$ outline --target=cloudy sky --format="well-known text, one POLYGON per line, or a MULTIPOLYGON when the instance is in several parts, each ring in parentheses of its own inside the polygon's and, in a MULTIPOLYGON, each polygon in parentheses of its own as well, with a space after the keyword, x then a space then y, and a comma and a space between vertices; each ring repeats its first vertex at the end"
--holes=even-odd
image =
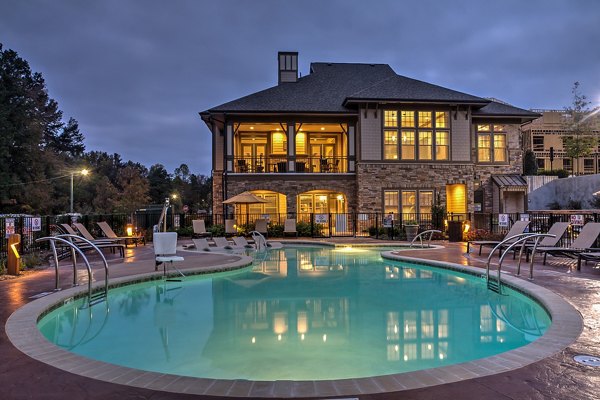
POLYGON ((162 163, 171 172, 183 162, 195 173, 210 174, 210 134, 197 112, 277 84, 276 55, 279 50, 299 51, 301 74, 306 75, 312 61, 388 63, 397 73, 483 97, 495 97, 523 108, 561 108, 570 104, 572 82, 580 80, 583 93, 596 105, 600 105, 600 0, 546 1, 377 1, 290 1, 112 0, 92 1, 70 0, 0 0, 0 42, 7 48, 14 49, 44 76, 51 96, 57 100, 66 117, 76 117, 85 136, 86 150, 103 150, 148 165, 162 163))

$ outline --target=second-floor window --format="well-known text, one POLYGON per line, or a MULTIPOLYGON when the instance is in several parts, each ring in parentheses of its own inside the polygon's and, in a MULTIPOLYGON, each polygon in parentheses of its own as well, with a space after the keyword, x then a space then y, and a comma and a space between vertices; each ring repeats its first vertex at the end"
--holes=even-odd
POLYGON ((449 160, 449 143, 450 139, 449 120, 449 112, 432 111, 384 110, 384 127, 383 131, 384 147, 383 155, 385 160, 449 160))
POLYGON ((479 124, 476 127, 477 133, 478 162, 487 163, 502 163, 507 162, 507 137, 504 125, 483 124, 479 124))

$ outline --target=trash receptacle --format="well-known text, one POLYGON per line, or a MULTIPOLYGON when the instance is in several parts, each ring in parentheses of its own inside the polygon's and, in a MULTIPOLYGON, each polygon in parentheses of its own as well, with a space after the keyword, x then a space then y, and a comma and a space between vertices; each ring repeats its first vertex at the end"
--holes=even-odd
POLYGON ((452 242, 457 242, 462 241, 462 237, 463 225, 462 221, 448 221, 448 233, 449 241, 452 242))

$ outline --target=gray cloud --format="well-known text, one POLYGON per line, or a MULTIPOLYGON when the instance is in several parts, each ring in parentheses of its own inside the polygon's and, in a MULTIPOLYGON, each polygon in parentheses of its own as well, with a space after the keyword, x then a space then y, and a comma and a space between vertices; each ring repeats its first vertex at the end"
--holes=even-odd
POLYGON ((84 2, 72 0, 5 0, 0 15, 0 39, 6 48, 13 48, 46 78, 50 93, 59 103, 66 117, 73 116, 79 121, 88 149, 119 153, 125 158, 147 164, 162 163, 171 171, 181 163, 187 163, 195 173, 210 174, 210 134, 198 116, 200 111, 276 84, 276 53, 280 50, 299 50, 301 72, 306 75, 311 61, 390 63, 397 73, 481 96, 493 96, 525 108, 559 108, 569 104, 571 84, 578 79, 590 99, 600 105, 600 53, 597 49, 600 42, 600 1, 511 1, 493 2, 471 1, 301 1, 120 1, 84 2))

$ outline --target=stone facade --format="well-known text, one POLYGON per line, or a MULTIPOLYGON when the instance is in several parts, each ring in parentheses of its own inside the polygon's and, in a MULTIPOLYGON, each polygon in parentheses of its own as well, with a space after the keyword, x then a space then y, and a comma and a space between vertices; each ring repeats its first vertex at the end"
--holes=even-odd
MULTIPOLYGON (((227 192, 226 197, 229 198, 245 191, 260 190, 265 190, 280 193, 286 196, 286 205, 288 214, 297 212, 297 195, 308 191, 317 190, 323 190, 332 191, 345 194, 348 206, 348 212, 353 212, 358 210, 354 207, 357 203, 356 196, 356 176, 352 174, 343 175, 315 174, 310 175, 306 174, 257 175, 240 174, 227 176, 227 192)), ((221 207, 219 213, 223 212, 221 207)))
POLYGON ((358 201, 357 208, 362 212, 383 212, 383 190, 431 189, 440 195, 441 204, 446 204, 446 184, 465 184, 467 188, 468 211, 472 213, 473 179, 474 166, 470 164, 425 164, 371 163, 363 162, 358 165, 357 178, 358 201))
POLYGON ((222 202, 226 199, 223 198, 223 171, 213 171, 212 176, 212 211, 213 215, 219 215, 223 213, 223 206, 222 202))

